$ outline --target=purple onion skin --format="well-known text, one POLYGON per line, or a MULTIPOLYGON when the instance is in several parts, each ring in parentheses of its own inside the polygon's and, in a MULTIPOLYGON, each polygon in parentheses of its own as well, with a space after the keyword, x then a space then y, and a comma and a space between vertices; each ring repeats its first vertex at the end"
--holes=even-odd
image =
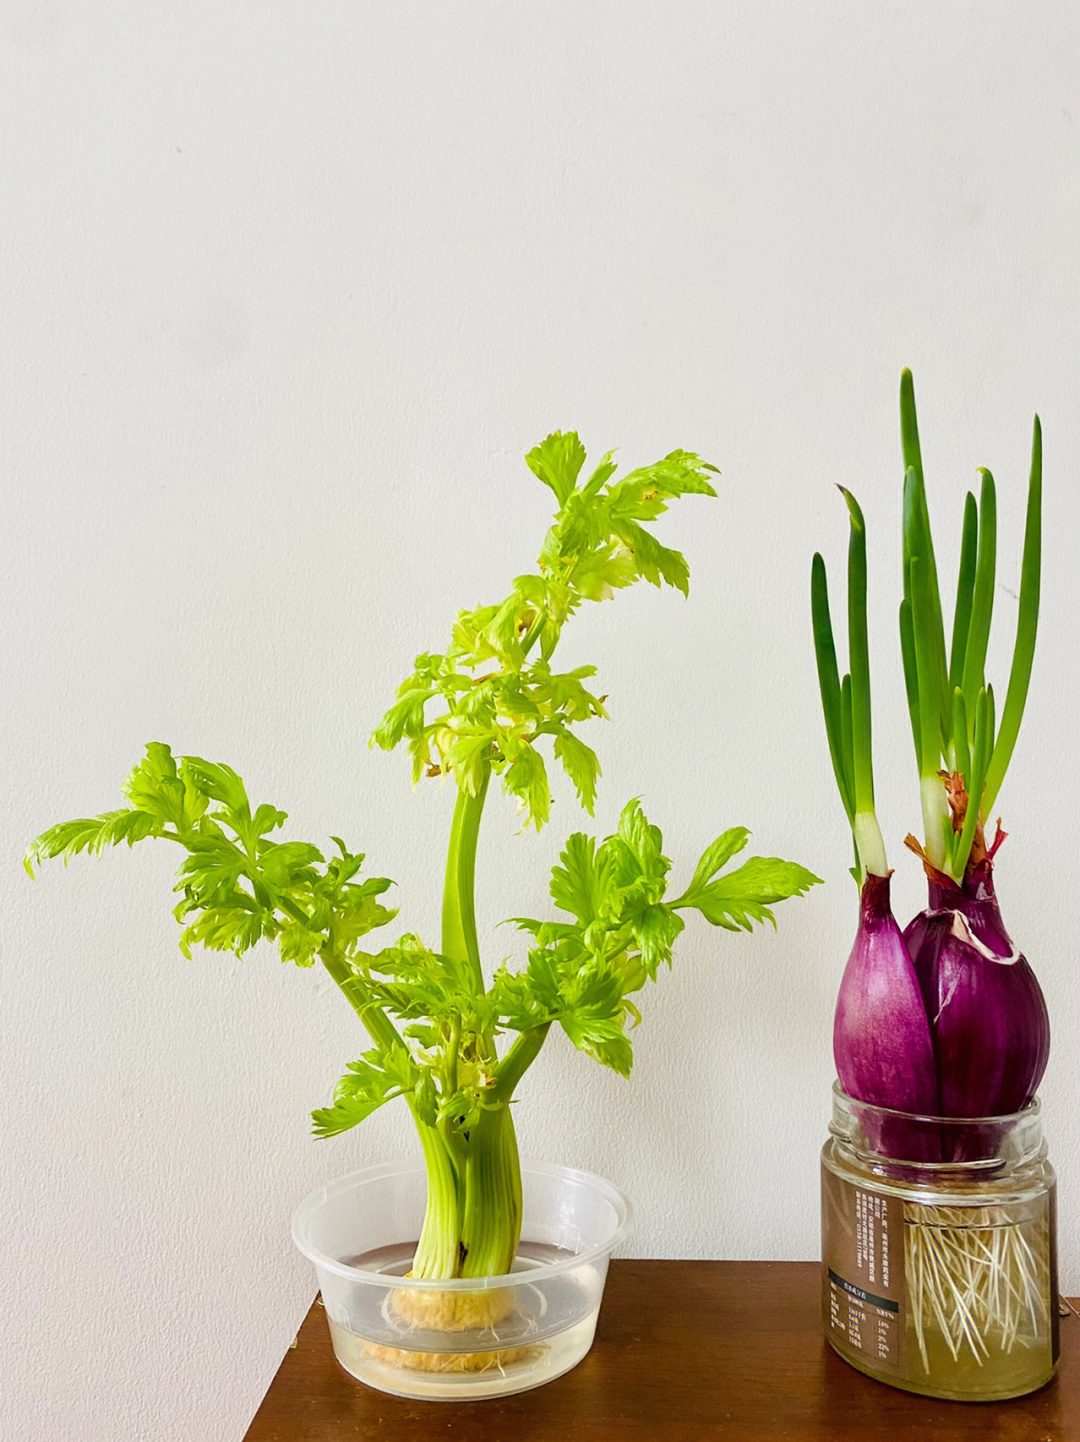
MULTIPOLYGON (((890 878, 868 875, 862 887, 858 932, 842 978, 834 1021, 834 1058, 840 1082, 848 1096, 884 1108, 925 1116, 939 1115, 935 1059, 927 1014, 916 974, 901 932, 890 910, 890 878)), ((880 1125, 868 1140, 886 1156, 917 1162, 937 1160, 937 1133, 930 1135, 897 1119, 880 1125)))
POLYGON ((923 995, 933 1038, 943 1116, 976 1118, 1006 1115, 1023 1109, 1034 1096, 1048 1061, 1050 1034, 1048 1012, 1040 986, 1026 960, 1017 953, 1003 923, 994 888, 991 864, 986 864, 970 875, 962 888, 932 881, 929 888, 929 907, 909 924, 904 933, 923 995), (991 956, 969 942, 955 920, 959 913, 973 937, 991 956))

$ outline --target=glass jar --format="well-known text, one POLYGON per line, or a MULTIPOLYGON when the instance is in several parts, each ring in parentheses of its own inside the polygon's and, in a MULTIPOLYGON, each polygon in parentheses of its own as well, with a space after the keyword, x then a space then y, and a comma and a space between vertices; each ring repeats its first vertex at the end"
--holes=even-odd
POLYGON ((854 1367, 890 1385, 935 1397, 962 1400, 998 1400, 1024 1395, 1045 1384, 1055 1373, 1059 1356, 1055 1176, 1046 1158, 1038 1099, 1015 1115, 971 1120, 913 1116, 868 1105, 848 1097, 836 1082, 829 1136, 822 1150, 822 1297, 825 1338, 854 1367))

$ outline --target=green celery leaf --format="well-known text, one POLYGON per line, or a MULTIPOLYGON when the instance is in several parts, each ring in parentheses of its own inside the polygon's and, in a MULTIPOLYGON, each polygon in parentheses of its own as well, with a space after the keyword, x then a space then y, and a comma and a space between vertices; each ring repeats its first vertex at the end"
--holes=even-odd
POLYGON ((261 837, 282 826, 287 819, 287 814, 273 806, 265 803, 258 806, 252 821, 252 826, 255 833, 261 837))
POLYGON ((259 875, 272 886, 284 888, 303 880, 314 879, 313 864, 325 862, 322 853, 311 844, 299 842, 289 842, 277 844, 268 844, 260 851, 257 864, 259 875))
POLYGON ((277 930, 273 917, 250 900, 245 908, 239 899, 234 899, 227 905, 206 907, 200 910, 195 921, 186 927, 180 936, 180 949, 186 957, 190 957, 192 944, 197 944, 208 950, 230 951, 239 957, 264 937, 272 938, 277 930))
POLYGON ((95 818, 85 818, 59 823, 37 837, 28 849, 24 864, 32 877, 33 866, 43 860, 62 856, 65 860, 82 852, 99 853, 104 847, 125 839, 134 842, 133 828, 147 826, 147 834, 154 834, 155 819, 137 811, 122 810, 103 814, 95 818))
POLYGON ((530 470, 547 486, 552 490, 561 507, 565 504, 574 488, 586 456, 585 449, 576 432, 565 433, 554 432, 527 453, 525 458, 530 470))
POLYGON ((372 743, 385 750, 393 749, 405 736, 417 737, 423 729, 426 703, 436 694, 431 688, 418 687, 408 690, 393 703, 372 735, 372 743))
POLYGON ((405 741, 411 754, 413 783, 428 775, 452 773, 460 789, 476 796, 490 768, 501 774, 505 789, 521 802, 528 822, 539 828, 548 820, 550 803, 545 766, 523 756, 549 736, 586 810, 592 812, 600 766, 591 749, 569 736, 570 724, 604 714, 604 697, 590 694, 580 682, 592 667, 561 677, 552 674, 548 664, 567 620, 584 601, 599 601, 639 579, 688 591, 688 567, 682 554, 661 544, 648 528, 674 499, 687 494, 712 495, 715 470, 690 451, 677 450, 616 482, 613 454, 609 451, 579 488, 585 452, 577 433, 554 433, 527 453, 527 465, 554 494, 558 509, 540 548, 537 572, 518 575, 504 600, 457 613, 446 653, 421 653, 371 740, 387 749, 405 741))
POLYGON ((291 963, 303 968, 313 965, 325 940, 324 932, 312 929, 294 921, 286 921, 280 928, 278 940, 280 953, 282 961, 291 963))
POLYGON ((457 785, 471 795, 477 795, 482 785, 493 739, 493 732, 483 728, 466 730, 463 723, 446 732, 445 744, 441 743, 446 767, 452 771, 457 785))
POLYGON ((562 1028, 575 1047, 623 1077, 629 1077, 632 1064, 632 1047, 629 1039, 625 1034, 623 1017, 596 1017, 575 1012, 559 1018, 562 1028))
POLYGON ((568 838, 560 857, 560 865, 553 867, 550 885, 550 895, 558 908, 573 915, 586 927, 599 916, 604 903, 611 893, 613 869, 610 859, 605 855, 598 860, 595 840, 583 833, 574 833, 568 838))
POLYGON ((568 730, 562 729, 557 733, 554 745, 555 757, 561 761, 565 771, 575 788, 583 806, 589 815, 593 814, 596 795, 596 785, 600 772, 599 760, 595 752, 568 730))
POLYGON ((526 824, 532 822, 538 831, 548 820, 550 812, 550 793, 545 763, 540 753, 526 744, 518 750, 515 758, 503 773, 503 783, 505 790, 517 798, 525 815, 526 824))
POLYGON ((706 476, 719 474, 717 470, 693 453, 677 450, 652 465, 630 472, 618 483, 610 488, 609 497, 613 514, 651 519, 665 508, 666 501, 686 494, 699 494, 715 497, 716 491, 706 476))
POLYGON ((658 587, 665 583, 672 586, 686 596, 689 592, 689 566, 682 553, 662 545, 644 526, 631 519, 613 519, 612 529, 633 555, 638 574, 647 582, 658 587))
POLYGON ((359 1060, 349 1064, 347 1073, 338 1084, 333 1105, 313 1112, 314 1131, 317 1136, 326 1137, 339 1134, 359 1124, 385 1103, 412 1090, 418 1081, 416 1069, 404 1048, 395 1048, 384 1052, 376 1050, 368 1052, 359 1060))
POLYGON ((128 776, 124 791, 136 805, 93 818, 60 823, 32 842, 25 861, 29 871, 36 860, 99 851, 105 846, 157 837, 179 842, 184 851, 175 888, 180 898, 173 911, 182 928, 180 948, 188 956, 193 944, 241 955, 262 939, 279 939, 282 959, 306 967, 319 955, 345 955, 361 935, 389 921, 395 913, 374 900, 392 884, 384 878, 354 879, 364 859, 335 838, 340 855, 327 862, 319 848, 304 842, 273 843, 265 838, 286 821, 286 813, 264 802, 252 818, 244 782, 230 766, 193 757, 174 758, 167 745, 150 742, 143 759, 128 776), (219 821, 231 825, 237 840, 228 836, 219 821), (222 809, 209 813, 209 802, 218 801, 222 809))
POLYGON ((628 802, 621 813, 617 835, 609 839, 605 846, 610 847, 615 860, 616 877, 620 884, 627 885, 640 877, 662 880, 670 868, 670 861, 662 853, 663 840, 660 830, 647 821, 639 800, 635 798, 628 802))
POLYGON ((615 591, 631 584, 638 577, 633 557, 626 549, 606 546, 601 549, 578 557, 573 560, 567 574, 576 591, 586 600, 597 602, 610 599, 615 591))
POLYGON ((776 902, 805 893, 812 885, 820 884, 820 879, 798 864, 775 858, 754 857, 734 871, 684 895, 675 905, 696 908, 710 923, 732 930, 751 930, 754 922, 767 921, 775 926, 775 918, 769 907, 776 902))
POLYGON ((734 827, 725 831, 710 844, 702 854, 689 887, 687 891, 692 892, 704 886, 722 869, 733 856, 744 849, 750 836, 749 830, 744 827, 734 827))
POLYGON ((181 762, 181 773, 189 776, 206 796, 221 803, 232 816, 247 817, 251 814, 248 797, 242 780, 233 768, 223 763, 211 763, 197 757, 185 756, 181 762))
POLYGON ((677 938, 684 928, 684 921, 667 905, 648 905, 631 923, 632 928, 646 973, 650 980, 655 980, 660 963, 671 966, 672 958, 672 949, 677 938))

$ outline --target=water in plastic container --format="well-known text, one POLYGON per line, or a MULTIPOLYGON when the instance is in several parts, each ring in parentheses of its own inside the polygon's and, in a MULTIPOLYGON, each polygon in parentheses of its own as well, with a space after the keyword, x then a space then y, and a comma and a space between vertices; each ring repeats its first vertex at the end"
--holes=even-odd
POLYGON ((450 1399, 509 1394, 539 1385, 576 1366, 592 1344, 611 1251, 629 1226, 629 1205, 616 1189, 589 1174, 540 1165, 522 1168, 524 1192, 523 1238, 513 1272, 507 1276, 442 1282, 408 1278, 426 1196, 423 1166, 372 1168, 320 1189, 301 1206, 294 1220, 294 1238, 315 1264, 335 1354, 344 1368, 367 1385, 403 1396, 450 1399), (359 1251, 357 1241, 373 1243, 359 1251))

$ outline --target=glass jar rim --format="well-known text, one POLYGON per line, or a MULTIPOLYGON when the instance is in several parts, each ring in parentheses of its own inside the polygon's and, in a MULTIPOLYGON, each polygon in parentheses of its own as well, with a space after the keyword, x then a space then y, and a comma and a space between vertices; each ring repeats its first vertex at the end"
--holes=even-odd
POLYGON ((864 1102, 845 1093, 839 1080, 833 1084, 833 1106, 829 1130, 832 1140, 874 1167, 895 1170, 902 1175, 948 1176, 961 1177, 1014 1171, 1045 1158, 1041 1119, 1041 1103, 1037 1097, 1019 1112, 997 1116, 968 1118, 946 1117, 909 1113, 864 1102))
POLYGON ((949 1117, 918 1113, 910 1113, 865 1102, 844 1092, 841 1082, 837 1078, 832 1085, 834 1108, 840 1107, 849 1110, 857 1107, 863 1113, 915 1123, 922 1123, 942 1127, 965 1128, 994 1126, 1017 1126, 1041 1121, 1042 1106, 1040 1098, 1036 1095, 1024 1108, 1017 1112, 990 1116, 970 1117, 949 1117))

